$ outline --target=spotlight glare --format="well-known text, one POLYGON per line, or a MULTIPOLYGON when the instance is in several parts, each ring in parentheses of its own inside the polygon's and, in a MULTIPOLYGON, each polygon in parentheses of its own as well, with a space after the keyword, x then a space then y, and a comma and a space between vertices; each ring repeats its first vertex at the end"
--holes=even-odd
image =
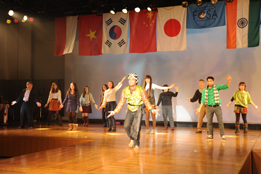
POLYGON ((127 8, 128 7, 124 8, 123 7, 122 12, 126 14, 128 11, 127 12, 127 8))
POLYGON ((14 12, 13 10, 9 10, 8 14, 10 15, 8 16, 13 16, 14 12))
POLYGON ((211 0, 211 3, 214 5, 218 3, 218 0, 211 0))
POLYGON ((18 23, 18 19, 14 19, 14 23, 18 23))
POLYGON ((29 18, 25 15, 24 17, 23 17, 24 22, 25 21, 29 18))
POLYGON ((110 13, 114 15, 115 13, 115 11, 114 10, 110 10, 110 13))
POLYGON ((139 13, 140 12, 140 8, 138 7, 137 7, 134 9, 136 13, 139 13))
POLYGON ((30 22, 33 22, 35 20, 33 19, 35 18, 31 17, 29 18, 30 22))
POLYGON ((147 11, 152 11, 151 7, 147 7, 147 11))
POLYGON ((11 24, 11 20, 9 19, 7 19, 6 23, 9 24, 11 24))

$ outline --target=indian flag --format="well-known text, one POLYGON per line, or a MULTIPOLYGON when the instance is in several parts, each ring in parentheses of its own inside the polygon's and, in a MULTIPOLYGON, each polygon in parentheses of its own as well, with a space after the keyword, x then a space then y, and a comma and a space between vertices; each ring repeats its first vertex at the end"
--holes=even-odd
POLYGON ((242 48, 259 46, 259 36, 260 14, 260 7, 261 1, 259 0, 234 0, 234 1, 229 3, 229 2, 226 3, 227 7, 226 6, 227 18, 227 49, 242 48))

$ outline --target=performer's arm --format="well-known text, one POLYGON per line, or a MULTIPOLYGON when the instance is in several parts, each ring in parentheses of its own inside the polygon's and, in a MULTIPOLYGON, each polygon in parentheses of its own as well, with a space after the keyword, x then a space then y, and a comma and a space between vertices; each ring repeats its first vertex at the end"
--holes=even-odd
POLYGON ((22 92, 18 98, 14 101, 10 104, 13 105, 17 103, 22 99, 24 94, 26 90, 22 90, 22 92))
POLYGON ((98 110, 98 111, 102 109, 106 104, 107 100, 107 92, 105 90, 104 95, 103 101, 98 110))
POLYGON ((160 86, 153 83, 152 85, 152 89, 159 89, 163 90, 166 89, 170 89, 174 87, 175 85, 176 84, 171 84, 171 86, 165 87, 160 86))
POLYGON ((231 76, 228 75, 226 78, 228 80, 227 85, 229 88, 230 86, 232 77, 231 79, 231 76))
POLYGON ((124 76, 124 78, 120 81, 122 82, 118 82, 120 83, 114 88, 117 92, 121 87, 123 82, 126 78, 126 76, 124 76))
POLYGON ((62 103, 61 92, 59 89, 58 94, 58 100, 60 103, 61 104, 62 103))
POLYGON ((207 89, 203 89, 202 94, 200 107, 197 109, 196 108, 197 113, 196 111, 197 114, 201 112, 200 111, 204 104, 208 102, 206 101, 205 100, 205 90, 207 89))
POLYGON ((152 108, 152 106, 149 101, 147 97, 147 94, 145 89, 144 89, 141 94, 143 102, 145 105, 148 111, 150 111, 152 108))
POLYGON ((124 91, 122 91, 121 96, 121 98, 115 110, 113 110, 117 113, 119 113, 123 106, 126 101, 126 99, 124 95, 124 91))
POLYGON ((175 87, 176 91, 176 93, 173 93, 172 91, 172 97, 177 97, 178 93, 178 87, 175 87))
POLYGON ((191 99, 187 98, 189 100, 187 101, 193 102, 197 102, 195 101, 199 100, 201 93, 198 91, 200 90, 196 90, 193 97, 191 99))
POLYGON ((162 95, 160 93, 159 98, 157 104, 157 106, 159 106, 162 100, 162 95))
POLYGON ((47 102, 44 107, 47 107, 51 100, 51 92, 50 90, 47 102))
POLYGON ((230 101, 226 106, 227 109, 234 100, 234 97, 232 97, 230 101))

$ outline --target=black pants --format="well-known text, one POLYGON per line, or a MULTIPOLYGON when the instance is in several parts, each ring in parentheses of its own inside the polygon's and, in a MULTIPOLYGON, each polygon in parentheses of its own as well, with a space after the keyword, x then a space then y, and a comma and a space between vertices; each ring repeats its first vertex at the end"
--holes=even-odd
POLYGON ((24 127, 24 117, 26 113, 28 119, 28 123, 29 127, 33 127, 33 123, 32 112, 33 114, 32 110, 32 106, 27 102, 23 102, 20 110, 20 126, 23 127, 24 127))
MULTIPOLYGON (((242 118, 244 123, 246 124, 247 122, 246 115, 248 114, 242 114, 241 112, 242 118)), ((236 117, 236 122, 240 122, 240 113, 235 113, 236 117)))
POLYGON ((103 108, 102 111, 102 119, 104 124, 106 124, 107 121, 106 117, 105 108, 103 108))

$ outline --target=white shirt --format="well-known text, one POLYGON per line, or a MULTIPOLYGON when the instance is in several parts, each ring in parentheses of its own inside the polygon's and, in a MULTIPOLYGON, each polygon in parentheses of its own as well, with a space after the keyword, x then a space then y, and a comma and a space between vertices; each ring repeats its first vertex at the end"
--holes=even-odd
POLYGON ((26 89, 26 91, 23 98, 23 101, 27 102, 29 99, 30 94, 31 90, 26 89))
POLYGON ((103 101, 102 106, 105 106, 106 102, 109 102, 116 101, 116 92, 121 88, 122 84, 120 82, 117 86, 111 89, 109 89, 105 90, 104 94, 104 98, 103 101))
POLYGON ((50 91, 47 103, 48 103, 53 99, 59 99, 57 100, 61 103, 59 104, 62 104, 61 93, 61 92, 59 89, 57 93, 53 93, 50 91))
MULTIPOLYGON (((163 89, 161 90, 165 89, 168 89, 168 87, 164 87, 156 85, 157 84, 152 83, 151 89, 153 90, 158 89, 163 89)), ((146 92, 149 88, 149 84, 148 83, 145 87, 146 92)))

